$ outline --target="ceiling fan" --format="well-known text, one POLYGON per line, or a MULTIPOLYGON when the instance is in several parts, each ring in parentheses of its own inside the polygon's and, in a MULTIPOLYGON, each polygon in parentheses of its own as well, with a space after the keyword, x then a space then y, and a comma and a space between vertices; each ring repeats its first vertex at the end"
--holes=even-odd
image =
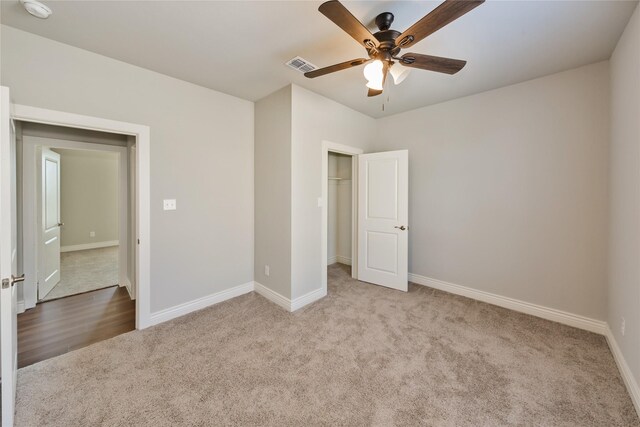
POLYGON ((369 57, 347 61, 305 73, 307 78, 314 78, 367 63, 364 69, 364 75, 367 80, 368 96, 375 96, 382 93, 388 72, 391 72, 395 83, 399 84, 406 76, 409 70, 395 65, 396 63, 407 67, 450 74, 455 74, 465 66, 467 61, 413 53, 407 53, 399 57, 400 50, 409 48, 431 34, 462 16, 484 2, 484 0, 447 0, 402 33, 390 28, 395 16, 389 12, 380 13, 374 20, 379 31, 373 34, 337 0, 331 0, 322 4, 318 10, 346 32, 366 49, 369 57))

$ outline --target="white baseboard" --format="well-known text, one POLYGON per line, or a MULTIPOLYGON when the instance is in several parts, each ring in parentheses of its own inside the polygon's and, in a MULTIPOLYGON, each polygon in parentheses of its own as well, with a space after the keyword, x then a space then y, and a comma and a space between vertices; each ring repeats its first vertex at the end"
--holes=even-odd
POLYGON ((410 273, 409 280, 411 282, 473 299, 531 315, 603 335, 606 335, 607 327, 606 322, 567 312, 534 304, 519 300, 442 281, 410 273))
POLYGON ((24 313, 26 310, 25 304, 24 300, 20 301, 17 301, 17 307, 16 307, 18 315, 19 314, 24 313))
POLYGON ((126 278, 124 282, 120 284, 120 287, 126 287, 128 293, 131 300, 135 300, 135 296, 132 291, 132 286, 128 278, 126 278))
POLYGON ((327 265, 331 265, 335 263, 339 263, 347 265, 351 265, 351 258, 338 255, 335 256, 327 259, 327 265))
POLYGON ((640 387, 625 359, 608 324, 606 330, 606 338, 610 349, 613 355, 624 382, 637 412, 638 416, 640 416, 640 387))
POLYGON ((337 257, 336 255, 336 262, 347 265, 351 266, 351 258, 343 256, 338 255, 337 257))
POLYGON ((119 240, 115 240, 113 241, 107 241, 99 242, 84 244, 64 246, 60 247, 60 252, 67 252, 83 250, 102 248, 106 247, 119 246, 119 240))
POLYGON ((291 311, 291 300, 263 285, 258 282, 254 282, 254 288, 255 292, 256 292, 272 302, 278 305, 288 311, 291 311))
POLYGON ((290 311, 295 311, 320 299, 327 295, 327 290, 321 288, 306 294, 291 301, 291 307, 290 311))
POLYGON ((222 291, 185 303, 156 312, 151 314, 148 326, 152 326, 187 314, 230 299, 250 292, 254 290, 254 282, 250 282, 222 291))
POLYGON ((291 312, 295 311, 320 299, 326 296, 326 290, 322 289, 315 290, 293 300, 289 299, 257 282, 254 282, 254 290, 259 294, 288 311, 291 312))

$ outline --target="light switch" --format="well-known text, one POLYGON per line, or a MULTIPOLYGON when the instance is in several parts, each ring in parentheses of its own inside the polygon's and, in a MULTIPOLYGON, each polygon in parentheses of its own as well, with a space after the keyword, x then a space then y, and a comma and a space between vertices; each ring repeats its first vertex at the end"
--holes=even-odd
POLYGON ((166 210, 176 210, 176 199, 164 199, 163 202, 163 209, 166 210))

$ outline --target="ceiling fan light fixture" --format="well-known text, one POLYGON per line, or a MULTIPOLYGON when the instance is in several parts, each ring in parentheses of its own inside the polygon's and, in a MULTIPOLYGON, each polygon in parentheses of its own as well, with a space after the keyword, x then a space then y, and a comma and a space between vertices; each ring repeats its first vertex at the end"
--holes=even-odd
POLYGON ((404 81, 409 74, 411 70, 410 68, 402 66, 400 63, 395 63, 390 69, 390 74, 392 75, 395 85, 398 85, 404 81))
POLYGON ((367 82, 366 87, 367 87, 374 90, 382 91, 383 89, 383 87, 382 80, 378 81, 371 81, 367 82))
POLYGON ((367 80, 375 80, 381 78, 383 73, 383 64, 381 60, 374 60, 365 66, 363 71, 364 75, 367 80))
POLYGON ((384 74, 383 70, 384 66, 381 60, 375 60, 365 66, 363 71, 364 75, 368 82, 367 82, 366 86, 371 89, 378 90, 383 90, 383 86, 384 74))
POLYGON ((40 19, 46 19, 52 14, 52 10, 44 4, 38 1, 34 0, 20 0, 20 2, 27 12, 32 15, 40 19))

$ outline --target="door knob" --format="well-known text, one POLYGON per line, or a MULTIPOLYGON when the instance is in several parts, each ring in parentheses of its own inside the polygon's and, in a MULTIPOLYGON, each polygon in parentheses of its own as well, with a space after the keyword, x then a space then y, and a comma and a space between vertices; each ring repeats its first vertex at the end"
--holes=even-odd
POLYGON ((64 223, 63 222, 60 222, 56 225, 60 227, 64 226, 64 223))
POLYGON ((12 275, 11 274, 11 279, 3 279, 2 282, 2 288, 5 289, 17 283, 22 282, 25 280, 25 276, 23 273, 22 275, 17 277, 12 275))
POLYGON ((399 226, 394 226, 394 228, 399 229, 402 231, 406 230, 409 227, 406 227, 403 225, 399 226))

